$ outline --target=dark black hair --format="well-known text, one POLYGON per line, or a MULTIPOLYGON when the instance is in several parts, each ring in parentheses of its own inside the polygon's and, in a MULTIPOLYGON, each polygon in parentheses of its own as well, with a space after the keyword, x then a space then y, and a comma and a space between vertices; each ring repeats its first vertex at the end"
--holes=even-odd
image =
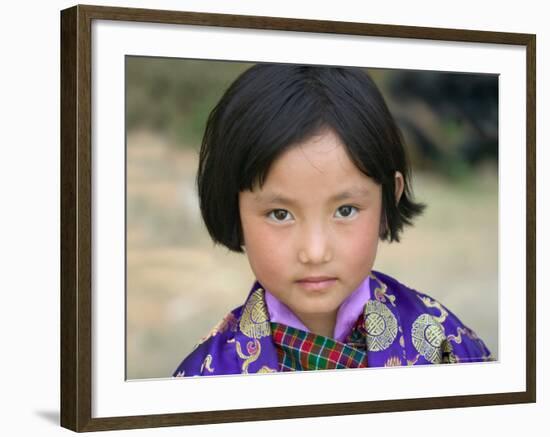
POLYGON ((252 190, 256 184, 263 185, 272 163, 288 148, 307 140, 327 128, 331 128, 341 139, 351 160, 358 169, 382 186, 382 211, 380 239, 398 242, 404 224, 412 225, 412 219, 423 211, 425 205, 413 202, 410 184, 410 172, 400 132, 380 92, 364 69, 288 64, 256 64, 241 74, 229 87, 208 117, 201 148, 197 180, 200 207, 204 222, 213 240, 236 252, 242 252, 243 237, 238 204, 239 191, 252 190), (404 179, 404 191, 397 206, 395 200, 395 171, 401 171, 404 179))

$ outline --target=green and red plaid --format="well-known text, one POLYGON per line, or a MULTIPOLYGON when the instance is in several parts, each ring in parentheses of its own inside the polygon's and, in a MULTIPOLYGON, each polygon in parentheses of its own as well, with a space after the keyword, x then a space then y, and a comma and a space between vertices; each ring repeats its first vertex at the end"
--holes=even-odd
POLYGON ((365 351, 337 341, 331 338, 307 332, 281 324, 271 322, 273 340, 277 348, 279 371, 321 370, 328 369, 357 368, 367 367, 367 355, 365 351))

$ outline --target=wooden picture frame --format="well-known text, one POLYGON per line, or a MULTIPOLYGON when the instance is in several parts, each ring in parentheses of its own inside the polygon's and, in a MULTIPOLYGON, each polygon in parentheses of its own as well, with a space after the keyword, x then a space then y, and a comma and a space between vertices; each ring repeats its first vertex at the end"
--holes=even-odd
POLYGON ((536 36, 525 34, 343 22, 155 10, 104 7, 78 5, 61 12, 61 396, 61 425, 76 432, 261 420, 267 420, 475 406, 536 402, 536 353, 535 226, 536 208, 535 189, 536 173, 535 141, 536 83, 535 72, 536 36), (94 159, 92 141, 94 135, 92 74, 94 43, 91 24, 98 21, 139 24, 144 23, 195 26, 208 31, 208 26, 231 29, 255 29, 259 31, 291 31, 305 34, 350 35, 360 38, 366 37, 490 44, 524 48, 526 62, 524 66, 525 85, 525 148, 516 153, 525 154, 525 288, 522 296, 525 300, 525 358, 524 390, 455 396, 441 396, 299 405, 281 405, 262 408, 219 409, 156 414, 140 414, 93 417, 94 359, 93 355, 94 331, 92 326, 93 304, 93 218, 92 209, 93 193, 92 176, 94 159))

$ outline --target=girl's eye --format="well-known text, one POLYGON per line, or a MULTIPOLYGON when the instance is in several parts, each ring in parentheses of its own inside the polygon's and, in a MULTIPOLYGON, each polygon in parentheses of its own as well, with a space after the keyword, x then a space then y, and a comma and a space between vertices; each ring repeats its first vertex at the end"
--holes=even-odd
POLYGON ((336 216, 339 218, 348 218, 354 216, 358 211, 359 210, 355 207, 350 205, 346 205, 339 207, 337 210, 336 216))
POLYGON ((282 222, 287 221, 291 218, 291 214, 286 210, 282 209, 276 209, 271 211, 268 215, 268 217, 274 219, 275 221, 282 222))

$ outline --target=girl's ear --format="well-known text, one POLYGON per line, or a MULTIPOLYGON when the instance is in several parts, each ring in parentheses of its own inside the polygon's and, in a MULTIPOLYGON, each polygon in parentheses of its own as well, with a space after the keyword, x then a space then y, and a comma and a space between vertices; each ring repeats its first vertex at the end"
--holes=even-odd
POLYGON ((397 206, 403 193, 404 187, 404 179, 402 173, 396 170, 395 175, 395 183, 394 181, 395 189, 395 194, 396 204, 397 206))

